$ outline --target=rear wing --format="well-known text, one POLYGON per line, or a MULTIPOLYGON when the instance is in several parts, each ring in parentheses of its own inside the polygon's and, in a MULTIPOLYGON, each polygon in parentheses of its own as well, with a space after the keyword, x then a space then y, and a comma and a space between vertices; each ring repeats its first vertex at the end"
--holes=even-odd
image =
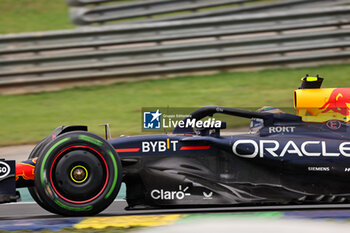
POLYGON ((18 200, 20 198, 18 193, 16 191, 16 187, 15 166, 15 161, 13 160, 8 160, 0 159, 0 203, 14 202, 18 200))

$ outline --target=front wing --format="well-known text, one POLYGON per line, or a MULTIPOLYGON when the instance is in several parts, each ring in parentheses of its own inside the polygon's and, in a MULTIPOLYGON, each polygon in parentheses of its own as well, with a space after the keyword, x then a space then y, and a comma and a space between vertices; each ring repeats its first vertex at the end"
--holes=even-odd
POLYGON ((15 161, 13 160, 7 160, 1 159, 0 162, 0 203, 14 202, 18 200, 19 199, 19 195, 16 191, 16 187, 15 166, 15 161))

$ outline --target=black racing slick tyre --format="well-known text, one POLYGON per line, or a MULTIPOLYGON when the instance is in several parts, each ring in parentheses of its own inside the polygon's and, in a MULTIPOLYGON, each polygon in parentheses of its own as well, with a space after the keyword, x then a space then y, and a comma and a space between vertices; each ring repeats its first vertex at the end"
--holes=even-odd
POLYGON ((35 168, 35 187, 42 202, 55 210, 54 213, 66 216, 89 216, 97 214, 109 206, 118 194, 122 180, 122 170, 120 160, 116 152, 109 142, 98 136, 92 133, 83 131, 73 131, 61 135, 48 143, 41 152, 35 168))
MULTIPOLYGON (((54 213, 56 213, 54 208, 53 208, 46 203, 42 201, 35 186, 31 186, 33 187, 28 187, 28 190, 30 194, 34 200, 39 206, 48 211, 54 213)), ((41 152, 45 146, 45 145, 49 143, 50 139, 51 138, 47 137, 40 142, 36 145, 30 154, 28 158, 28 160, 35 159, 36 157, 36 159, 42 154, 41 152)))

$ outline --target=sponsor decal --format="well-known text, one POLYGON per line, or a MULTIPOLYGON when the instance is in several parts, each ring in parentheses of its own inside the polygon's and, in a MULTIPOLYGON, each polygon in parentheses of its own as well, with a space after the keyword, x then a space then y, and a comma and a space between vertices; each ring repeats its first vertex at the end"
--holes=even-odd
POLYGON ((142 144, 142 152, 164 152, 168 150, 173 151, 177 151, 177 145, 179 141, 177 140, 172 140, 168 139, 165 141, 143 141, 142 144))
POLYGON ((161 189, 156 189, 152 190, 150 194, 153 200, 181 200, 185 198, 186 196, 190 196, 191 194, 187 192, 189 188, 189 187, 182 188, 182 185, 179 185, 179 189, 175 191, 168 191, 161 189))
POLYGON ((154 112, 148 111, 143 112, 143 128, 146 129, 160 129, 161 127, 161 113, 158 108, 157 111, 154 112))
POLYGON ((337 129, 341 128, 342 124, 340 121, 336 120, 331 120, 326 122, 327 127, 333 130, 339 130, 337 129))
POLYGON ((213 195, 213 192, 208 192, 210 193, 203 192, 203 199, 207 200, 211 200, 213 195))
POLYGON ((277 126, 273 127, 269 127, 269 133, 293 133, 296 127, 292 126, 277 126))
POLYGON ((335 88, 332 92, 328 100, 328 101, 319 109, 324 111, 321 112, 324 113, 331 111, 337 113, 339 113, 344 116, 349 116, 350 114, 348 104, 350 104, 350 93, 348 88, 335 88))
POLYGON ((326 172, 330 171, 330 168, 328 167, 308 167, 308 171, 313 171, 322 172, 326 172))
POLYGON ((330 152, 326 141, 306 141, 302 142, 299 146, 293 141, 288 141, 285 145, 281 146, 279 141, 273 140, 262 140, 256 141, 249 139, 235 141, 232 146, 232 150, 235 155, 246 158, 253 158, 257 157, 263 158, 264 156, 281 157, 285 156, 287 154, 291 154, 299 156, 316 156, 333 157, 337 157, 341 155, 346 157, 350 157, 350 142, 343 142, 339 144, 338 148, 336 148, 335 152, 330 152), (309 147, 312 146, 317 146, 317 152, 311 151, 309 147))
MULTIPOLYGON (((171 151, 175 152, 175 151, 196 150, 206 150, 210 149, 211 145, 195 146, 183 146, 179 147, 178 145, 179 141, 177 140, 172 140, 168 138, 168 139, 161 141, 143 141, 141 144, 141 151, 146 153, 149 152, 162 152, 171 151)), ((131 151, 128 150, 130 149, 116 149, 117 152, 131 152, 136 152, 140 150, 140 148, 130 148, 131 151), (139 150, 134 150, 137 149, 139 150)))
POLYGON ((0 161, 0 179, 3 178, 4 178, 9 175, 11 171, 10 167, 7 163, 0 161))

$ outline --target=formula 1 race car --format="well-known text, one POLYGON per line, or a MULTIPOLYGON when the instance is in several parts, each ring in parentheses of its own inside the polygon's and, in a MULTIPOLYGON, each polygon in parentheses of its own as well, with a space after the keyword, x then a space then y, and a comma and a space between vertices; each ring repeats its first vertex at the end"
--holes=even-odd
POLYGON ((127 209, 206 207, 249 205, 265 205, 339 203, 350 202, 350 139, 349 126, 350 88, 320 88, 323 80, 319 77, 305 77, 300 88, 294 92, 294 104, 297 111, 297 115, 266 109, 257 112, 216 106, 206 106, 195 111, 173 130, 173 134, 150 135, 122 137, 109 140, 87 131, 87 126, 61 126, 37 145, 29 156, 29 160, 21 163, 13 161, 0 160, 0 203, 15 201, 19 198, 16 188, 27 187, 35 201, 43 208, 53 213, 70 216, 79 216, 94 215, 107 208, 116 197, 123 181, 126 185, 126 192, 127 209), (223 114, 252 119, 251 132, 246 134, 222 136, 219 131, 225 127, 224 123, 208 127, 188 127, 187 122, 199 121, 215 114, 223 114))

